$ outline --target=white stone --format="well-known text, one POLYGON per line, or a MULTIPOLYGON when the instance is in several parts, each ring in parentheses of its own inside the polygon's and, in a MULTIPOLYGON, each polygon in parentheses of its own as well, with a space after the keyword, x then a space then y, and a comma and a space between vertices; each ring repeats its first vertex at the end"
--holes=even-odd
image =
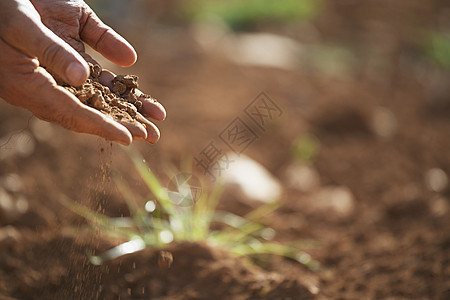
POLYGON ((377 107, 373 113, 372 120, 372 127, 374 132, 381 137, 386 138, 392 137, 395 133, 397 129, 397 119, 392 111, 386 108, 382 107, 377 107))
POLYGON ((9 213, 14 210, 14 203, 10 195, 5 191, 1 188, 0 189, 0 212, 9 213))
POLYGON ((9 242, 15 242, 19 240, 21 236, 19 231, 14 227, 10 225, 0 228, 0 243, 9 242))
POLYGON ((281 196, 282 192, 282 187, 278 180, 271 174, 260 164, 247 156, 242 154, 239 156, 228 152, 228 157, 231 163, 227 169, 222 171, 222 175, 226 185, 231 192, 237 193, 247 199, 267 203, 278 200, 281 196))
POLYGON ((447 187, 448 183, 448 177, 446 173, 441 169, 437 168, 433 168, 433 169, 428 170, 425 175, 425 182, 427 187, 431 190, 436 192, 440 192, 444 190, 447 187))
POLYGON ((440 217, 444 216, 448 213, 449 209, 449 202, 446 198, 442 197, 436 197, 432 199, 431 204, 431 211, 433 214, 434 215, 440 217))
POLYGON ((4 190, 0 186, 0 218, 3 218, 3 221, 9 222, 13 221, 28 211, 29 205, 28 201, 22 196, 14 198, 4 190))
POLYGON ((12 173, 11 173, 2 178, 1 182, 4 188, 11 192, 18 192, 22 190, 23 190, 24 186, 21 178, 19 175, 12 173))
POLYGON ((315 196, 312 203, 315 209, 322 212, 330 211, 334 212, 340 216, 343 217, 350 215, 354 209, 354 197, 351 191, 348 187, 342 186, 331 186, 322 188, 315 196))
POLYGON ((313 167, 302 164, 292 164, 287 167, 284 175, 288 186, 297 190, 304 192, 312 191, 320 186, 320 176, 316 170, 313 167))
POLYGON ((224 48, 225 55, 231 60, 237 63, 245 65, 251 65, 268 67, 272 67, 290 70, 299 66, 302 48, 299 43, 289 38, 272 34, 264 33, 253 34, 240 34, 233 37, 235 38, 229 41, 224 48))
POLYGON ((238 34, 230 32, 226 26, 218 20, 212 20, 204 24, 197 24, 192 28, 194 37, 201 47, 208 52, 217 53, 238 64, 285 69, 290 70, 297 68, 300 63, 301 54, 303 50, 303 46, 296 41, 290 38, 274 34, 264 33, 240 33, 238 34))

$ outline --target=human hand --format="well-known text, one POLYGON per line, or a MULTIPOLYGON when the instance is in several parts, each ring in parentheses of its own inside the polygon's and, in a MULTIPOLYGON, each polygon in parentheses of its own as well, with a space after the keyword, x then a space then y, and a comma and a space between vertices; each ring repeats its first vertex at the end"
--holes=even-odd
MULTIPOLYGON (((74 131, 97 135, 128 146, 135 139, 146 140, 153 143, 159 139, 159 132, 156 126, 149 121, 143 126, 139 124, 122 124, 94 109, 83 104, 67 90, 59 86, 49 72, 56 75, 71 85, 79 86, 89 77, 89 70, 86 60, 94 62, 84 51, 84 42, 113 62, 122 66, 132 65, 136 59, 136 53, 129 43, 111 29, 102 23, 87 5, 80 0, 1 0, 0 8, 0 96, 11 104, 28 109, 40 119, 52 122, 74 131)), ((143 100, 143 115, 158 120, 163 120, 166 112, 160 103, 143 100)), ((111 72, 104 71, 101 77, 106 86, 111 78, 111 72)))

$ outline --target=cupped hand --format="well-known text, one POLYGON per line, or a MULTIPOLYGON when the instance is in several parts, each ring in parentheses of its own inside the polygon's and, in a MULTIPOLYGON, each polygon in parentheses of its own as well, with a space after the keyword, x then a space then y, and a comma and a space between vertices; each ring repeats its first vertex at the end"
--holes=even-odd
MULTIPOLYGON (((28 109, 41 119, 55 123, 73 131, 93 134, 128 146, 134 139, 144 139, 152 143, 159 139, 159 131, 155 125, 142 116, 144 125, 121 124, 98 111, 83 104, 67 90, 59 86, 50 74, 55 74, 66 82, 76 86, 80 85, 89 77, 89 69, 86 61, 94 61, 85 53, 84 42, 113 62, 122 66, 132 65, 136 60, 136 53, 129 43, 102 22, 82 0, 3 0, 0 3, 0 96, 11 104, 28 109)), ((143 116, 163 121, 166 114, 161 104, 150 100, 143 99, 143 116)), ((102 77, 106 86, 112 76, 110 72, 103 72, 102 77)))

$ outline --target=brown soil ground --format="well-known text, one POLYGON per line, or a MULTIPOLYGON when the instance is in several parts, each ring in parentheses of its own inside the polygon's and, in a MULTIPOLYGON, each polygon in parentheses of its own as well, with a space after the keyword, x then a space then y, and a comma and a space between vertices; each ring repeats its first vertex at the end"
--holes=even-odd
MULTIPOLYGON (((324 13, 314 22, 314 35, 309 27, 281 27, 274 24, 263 24, 257 29, 288 35, 304 43, 341 44, 353 50, 355 61, 352 66, 334 75, 304 68, 293 71, 235 65, 219 55, 207 53, 198 46, 184 23, 169 13, 175 1, 152 1, 147 23, 121 24, 122 32, 138 50, 139 61, 132 69, 112 71, 139 75, 142 90, 151 92, 165 105, 169 116, 160 125, 162 137, 156 146, 138 142, 137 147, 153 170, 162 178, 165 164, 178 164, 186 158, 196 155, 236 117, 242 115, 245 107, 263 90, 282 107, 283 116, 269 126, 245 152, 279 177, 285 189, 281 208, 265 220, 277 231, 276 240, 285 243, 295 240, 314 241, 315 247, 306 251, 322 265, 315 273, 291 260, 273 257, 252 264, 246 259, 233 257, 224 251, 201 243, 172 244, 168 249, 174 258, 171 268, 159 268, 158 263, 159 252, 150 249, 123 257, 101 266, 91 266, 86 257, 87 249, 100 253, 118 243, 96 232, 87 234, 82 230, 85 221, 62 206, 59 201, 61 194, 110 216, 129 215, 126 207, 110 179, 110 172, 119 170, 139 193, 145 190, 125 153, 118 147, 97 138, 73 133, 37 120, 27 112, 0 102, 0 197, 9 199, 13 206, 1 202, 0 217, 0 299, 383 299, 450 299, 450 189, 448 185, 434 191, 426 179, 430 169, 437 168, 450 175, 450 108, 448 72, 433 66, 421 54, 417 35, 424 29, 441 28, 450 9, 445 1, 406 1, 325 1, 324 13), (286 170, 295 163, 291 142, 305 133, 316 136, 321 147, 310 165, 320 175, 320 182, 311 189, 300 191, 289 186, 286 170), (344 188, 353 195, 350 208, 344 211, 322 206, 318 196, 337 186, 344 188), (387 137, 379 136, 372 122, 380 109, 391 112, 396 124, 394 132, 387 137)), ((221 198, 221 207, 242 214, 255 205, 230 196, 221 198)))

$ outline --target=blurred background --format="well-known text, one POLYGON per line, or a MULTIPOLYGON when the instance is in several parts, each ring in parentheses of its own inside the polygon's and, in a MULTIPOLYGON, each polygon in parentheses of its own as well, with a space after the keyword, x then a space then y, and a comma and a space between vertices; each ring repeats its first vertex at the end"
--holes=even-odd
MULTIPOLYGON (((260 188, 280 196, 283 204, 280 210, 269 218, 269 222, 279 233, 280 242, 311 238, 321 245, 308 252, 324 266, 318 274, 290 265, 271 266, 272 270, 308 278, 304 284, 324 298, 379 299, 388 297, 434 299, 450 299, 450 189, 448 185, 450 166, 450 7, 449 1, 383 0, 319 0, 148 0, 95 0, 87 2, 103 21, 127 39, 138 52, 138 62, 130 68, 119 68, 97 54, 89 52, 105 68, 119 74, 135 74, 139 76, 140 89, 158 99, 167 108, 167 119, 157 124, 161 130, 161 140, 155 145, 135 143, 151 168, 163 178, 165 165, 178 165, 186 160, 199 158, 212 140, 224 153, 232 150, 221 135, 238 117, 247 125, 255 138, 239 154, 252 160, 270 173, 260 183, 260 188), (261 127, 250 118, 245 109, 260 97, 261 92, 280 110, 261 127)), ((0 237, 25 236, 31 231, 45 236, 63 226, 80 222, 58 203, 59 194, 65 194, 74 200, 100 208, 109 215, 127 214, 126 206, 111 186, 107 175, 116 168, 126 173, 130 168, 128 159, 120 148, 95 137, 76 134, 38 120, 28 112, 0 102, 0 237)), ((244 183, 236 179, 235 188, 226 190, 220 206, 242 215, 263 200, 245 191, 244 183)), ((129 178, 139 190, 137 176, 130 173, 129 178)), ((2 271, 0 281, 12 278, 2 271)))

